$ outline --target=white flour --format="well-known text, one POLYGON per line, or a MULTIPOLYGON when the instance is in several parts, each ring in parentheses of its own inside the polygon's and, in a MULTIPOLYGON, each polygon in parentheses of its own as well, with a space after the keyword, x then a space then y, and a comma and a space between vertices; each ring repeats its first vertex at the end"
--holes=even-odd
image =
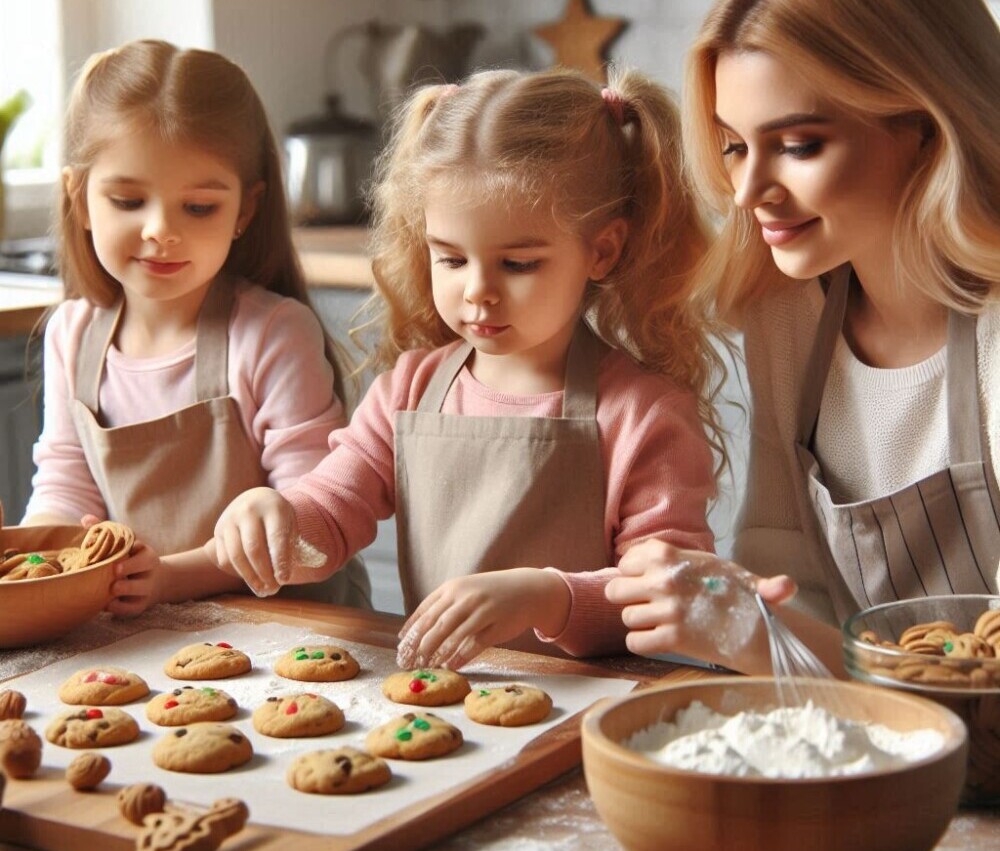
POLYGON ((766 713, 741 712, 733 716, 721 715, 695 700, 688 708, 677 711, 675 722, 660 722, 633 735, 625 745, 671 767, 705 773, 747 777, 811 778, 849 775, 895 768, 928 756, 943 747, 944 737, 936 731, 927 729, 899 733, 884 726, 841 719, 809 702, 805 706, 776 709, 766 713))

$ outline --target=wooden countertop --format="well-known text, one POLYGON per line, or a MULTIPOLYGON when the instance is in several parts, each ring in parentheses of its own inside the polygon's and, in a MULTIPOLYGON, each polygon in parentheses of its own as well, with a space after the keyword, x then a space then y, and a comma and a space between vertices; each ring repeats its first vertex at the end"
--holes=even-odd
MULTIPOLYGON (((620 846, 600 820, 588 795, 579 767, 579 742, 574 719, 569 719, 529 746, 545 748, 546 769, 554 780, 538 789, 536 782, 519 791, 504 782, 504 771, 491 775, 467 801, 469 810, 456 815, 453 808, 440 820, 432 819, 434 837, 425 837, 439 851, 477 851, 490 848, 546 849, 585 846, 593 851, 619 851, 620 846)), ((0 851, 30 847, 57 850, 100 847, 104 851, 131 851, 137 830, 118 817, 113 790, 82 795, 72 792, 61 778, 10 781, 0 817, 0 851), (58 786, 57 794, 42 788, 45 783, 58 786)), ((395 646, 400 617, 290 599, 235 597, 217 598, 223 605, 259 617, 358 642, 387 647, 395 646)), ((623 677, 644 682, 679 682, 713 676, 706 671, 637 657, 590 661, 564 660, 531 656, 540 671, 623 677)), ((1000 812, 987 810, 959 811, 936 851, 994 851, 1000 842, 1000 812)), ((224 846, 257 851, 329 851, 341 847, 336 838, 252 825, 224 846)), ((399 834, 372 835, 369 848, 394 848, 408 845, 399 834)))
MULTIPOLYGON (((370 262, 364 250, 368 232, 367 227, 322 227, 318 228, 296 228, 293 232, 293 240, 298 250, 308 285, 319 287, 370 288, 373 284, 370 262)), ((32 276, 0 275, 0 337, 29 334, 45 310, 61 300, 61 290, 56 282, 48 286, 39 286, 32 276)))

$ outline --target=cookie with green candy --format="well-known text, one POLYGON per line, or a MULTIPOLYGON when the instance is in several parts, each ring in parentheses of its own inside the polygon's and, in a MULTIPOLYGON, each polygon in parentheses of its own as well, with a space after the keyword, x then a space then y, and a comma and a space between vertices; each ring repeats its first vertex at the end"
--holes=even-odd
POLYGON ((274 667, 275 673, 285 678, 307 682, 332 682, 353 679, 360 672, 360 665, 346 649, 333 645, 300 645, 291 649, 277 660, 274 667))
POLYGON ((537 688, 515 683, 496 687, 475 689, 465 698, 464 705, 467 716, 475 722, 486 725, 512 727, 536 723, 547 718, 552 708, 552 700, 547 693, 537 688))
POLYGON ((435 668, 399 672, 388 676, 382 685, 382 692, 389 699, 397 703, 420 706, 440 706, 458 703, 469 693, 470 687, 467 679, 459 673, 445 669, 435 668))
POLYGON ((370 753, 384 758, 408 760, 422 760, 442 756, 452 752, 461 746, 464 740, 461 730, 442 718, 429 712, 419 712, 400 715, 372 730, 366 737, 366 748, 370 753))
POLYGON ((146 716, 151 722, 160 726, 180 726, 200 722, 218 722, 228 720, 236 715, 239 708, 236 700, 220 688, 185 686, 158 695, 146 704, 146 716))

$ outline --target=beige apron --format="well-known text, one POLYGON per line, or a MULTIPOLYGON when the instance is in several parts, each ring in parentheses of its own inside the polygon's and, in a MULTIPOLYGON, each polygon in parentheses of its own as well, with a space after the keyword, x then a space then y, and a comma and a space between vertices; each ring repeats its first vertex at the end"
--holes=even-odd
MULTIPOLYGON (((611 565, 604 538, 605 483, 596 417, 598 365, 607 348, 581 322, 568 351, 562 418, 528 417, 478 417, 440 413, 450 387, 472 352, 472 346, 464 344, 438 367, 415 411, 398 412, 395 419, 396 509, 399 565, 406 613, 412 612, 427 595, 450 578, 515 567, 556 567, 572 573, 598 569, 611 565)), ((531 630, 507 646, 561 656, 558 647, 538 641, 531 630)))
MULTIPOLYGON (((267 485, 267 475, 260 464, 260 453, 244 430, 236 400, 228 395, 228 331, 236 284, 221 276, 210 286, 198 318, 195 360, 196 401, 192 405, 157 419, 111 428, 102 426, 99 408, 99 390, 107 352, 113 342, 124 304, 121 298, 111 309, 98 309, 81 342, 76 371, 76 397, 72 405, 73 419, 91 472, 105 502, 109 518, 126 523, 159 554, 175 553, 198 547, 213 536, 216 521, 229 502, 246 489, 267 485)), ((352 562, 324 584, 283 588, 292 595, 358 606, 370 606, 367 574, 360 563, 352 562)))
POLYGON ((951 311, 948 325, 946 387, 947 396, 950 466, 883 497, 847 504, 835 504, 823 481, 820 465, 811 450, 823 392, 837 339, 842 331, 852 273, 848 265, 833 272, 805 378, 799 414, 797 452, 804 473, 821 540, 828 544, 824 565, 835 608, 841 620, 859 608, 913 597, 966 593, 997 593, 994 573, 1000 554, 1000 497, 987 444, 982 435, 977 394, 976 319, 951 311))

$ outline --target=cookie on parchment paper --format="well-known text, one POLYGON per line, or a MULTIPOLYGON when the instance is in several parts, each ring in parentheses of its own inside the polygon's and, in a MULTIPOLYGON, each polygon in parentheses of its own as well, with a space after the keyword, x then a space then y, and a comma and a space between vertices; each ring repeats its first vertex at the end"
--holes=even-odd
POLYGON ((436 668, 397 672, 383 680, 382 692, 389 699, 397 703, 420 706, 440 706, 458 703, 469 693, 470 687, 467 679, 462 675, 446 669, 436 668))
POLYGON ((299 791, 314 794, 356 794, 384 785, 391 779, 391 771, 387 763, 378 757, 352 747, 342 747, 335 749, 308 752, 296 758, 287 771, 286 778, 289 786, 299 791))
POLYGON ((443 756, 456 750, 464 743, 462 731, 446 720, 430 712, 417 712, 400 715, 372 730, 366 737, 365 746, 370 753, 384 758, 408 760, 422 760, 443 756))

